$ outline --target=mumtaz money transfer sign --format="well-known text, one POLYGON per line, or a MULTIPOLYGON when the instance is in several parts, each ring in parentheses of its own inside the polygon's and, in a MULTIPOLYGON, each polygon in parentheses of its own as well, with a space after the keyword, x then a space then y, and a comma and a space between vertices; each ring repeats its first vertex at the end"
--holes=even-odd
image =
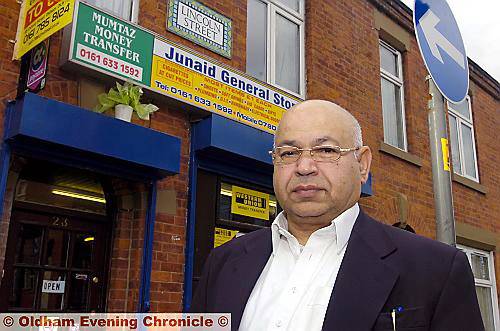
POLYGON ((280 119, 285 111, 301 100, 267 84, 254 79, 203 55, 193 52, 141 27, 119 19, 84 3, 78 3, 71 42, 68 60, 115 77, 132 80, 148 89, 223 116, 270 133, 274 133, 280 119))

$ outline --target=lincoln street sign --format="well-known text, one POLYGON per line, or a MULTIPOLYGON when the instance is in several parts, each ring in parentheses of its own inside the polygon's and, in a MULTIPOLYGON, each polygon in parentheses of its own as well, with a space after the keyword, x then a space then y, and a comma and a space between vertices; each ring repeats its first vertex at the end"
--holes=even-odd
POLYGON ((467 56, 462 38, 457 23, 449 6, 445 0, 415 0, 414 13, 414 23, 417 40, 420 50, 426 66, 434 82, 445 98, 454 103, 459 103, 464 99, 468 92, 469 76, 467 56))

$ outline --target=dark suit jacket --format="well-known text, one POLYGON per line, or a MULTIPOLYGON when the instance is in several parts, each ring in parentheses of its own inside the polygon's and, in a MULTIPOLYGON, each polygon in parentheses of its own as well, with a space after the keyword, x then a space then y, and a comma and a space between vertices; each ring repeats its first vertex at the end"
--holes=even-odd
MULTIPOLYGON (((472 273, 465 254, 452 247, 378 222, 360 211, 352 231, 330 300, 323 325, 323 330, 346 331, 393 330, 390 312, 396 307, 403 306, 403 311, 397 314, 397 330, 426 331, 477 331, 484 330, 476 296, 472 273)), ((272 251, 271 229, 263 229, 247 234, 213 250, 208 259, 191 306, 191 312, 228 312, 232 314, 232 330, 237 330, 248 298, 272 251)))

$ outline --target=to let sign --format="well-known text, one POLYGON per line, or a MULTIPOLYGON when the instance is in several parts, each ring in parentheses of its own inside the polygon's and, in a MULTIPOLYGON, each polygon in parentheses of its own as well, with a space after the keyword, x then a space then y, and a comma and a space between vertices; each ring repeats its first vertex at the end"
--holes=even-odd
POLYGON ((13 58, 18 59, 41 42, 71 22, 73 16, 74 0, 24 0, 22 4, 18 26, 13 58))

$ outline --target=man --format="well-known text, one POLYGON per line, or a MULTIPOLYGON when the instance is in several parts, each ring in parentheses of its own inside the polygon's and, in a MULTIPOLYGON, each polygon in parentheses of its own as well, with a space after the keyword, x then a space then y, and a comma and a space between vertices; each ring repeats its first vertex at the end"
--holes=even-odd
POLYGON ((279 330, 336 330, 343 331, 388 330, 478 331, 484 330, 475 292, 472 272, 465 255, 453 247, 377 222, 365 214, 358 206, 362 184, 367 180, 372 157, 369 147, 362 145, 361 130, 355 118, 340 106, 326 101, 308 100, 295 106, 284 114, 275 137, 275 147, 272 152, 274 167, 274 187, 277 199, 283 209, 270 228, 253 232, 213 250, 208 259, 191 307, 192 312, 230 312, 232 316, 232 329, 244 331, 279 330))

